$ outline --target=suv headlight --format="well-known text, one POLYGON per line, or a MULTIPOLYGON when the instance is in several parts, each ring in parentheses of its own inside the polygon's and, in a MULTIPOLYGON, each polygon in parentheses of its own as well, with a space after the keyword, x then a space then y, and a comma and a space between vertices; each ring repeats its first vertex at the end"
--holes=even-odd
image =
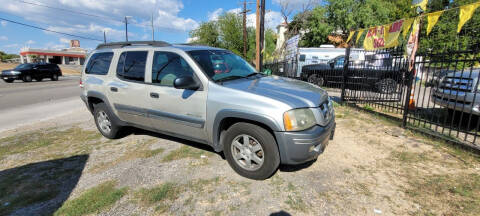
POLYGON ((18 71, 17 71, 11 71, 10 74, 13 75, 18 75, 22 73, 18 71))
POLYGON ((283 116, 285 129, 287 131, 299 131, 307 129, 315 125, 316 124, 316 120, 314 115, 312 111, 308 108, 304 108, 300 109, 296 109, 285 112, 283 116))

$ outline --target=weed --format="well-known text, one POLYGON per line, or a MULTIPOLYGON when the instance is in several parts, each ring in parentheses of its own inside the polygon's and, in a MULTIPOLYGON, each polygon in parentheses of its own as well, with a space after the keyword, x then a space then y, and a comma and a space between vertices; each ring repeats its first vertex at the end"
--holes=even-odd
POLYGON ((404 163, 416 163, 424 161, 425 161, 429 158, 427 158, 427 154, 423 152, 422 153, 418 153, 405 151, 392 151, 390 154, 390 158, 395 161, 398 161, 404 163))
MULTIPOLYGON (((441 215, 477 215, 480 210, 480 174, 472 174, 439 175, 426 176, 423 178, 410 178, 409 184, 410 188, 406 189, 406 194, 413 198, 415 202, 419 203, 420 205, 424 206, 425 211, 428 209, 435 209, 442 212, 441 215), (433 200, 432 197, 436 197, 433 200)), ((421 214, 427 214, 430 212, 424 212, 421 214)))
POLYGON ((291 209, 304 212, 307 212, 307 206, 304 202, 302 198, 299 196, 295 196, 288 195, 288 197, 286 201, 285 202, 291 209))
POLYGON ((67 215, 71 216, 80 215, 84 215, 98 213, 110 207, 127 193, 127 188, 123 188, 117 189, 115 187, 116 183, 112 181, 108 181, 88 190, 83 193, 77 198, 68 201, 64 203, 62 207, 56 211, 54 215, 67 215))
POLYGON ((195 148, 183 145, 179 148, 170 152, 169 154, 164 157, 162 161, 164 162, 168 162, 181 159, 188 158, 200 158, 202 154, 206 155, 210 155, 212 153, 195 148))
POLYGON ((171 201, 177 199, 179 195, 183 190, 177 184, 168 182, 156 187, 148 189, 141 189, 137 194, 141 201, 149 205, 169 200, 171 201))

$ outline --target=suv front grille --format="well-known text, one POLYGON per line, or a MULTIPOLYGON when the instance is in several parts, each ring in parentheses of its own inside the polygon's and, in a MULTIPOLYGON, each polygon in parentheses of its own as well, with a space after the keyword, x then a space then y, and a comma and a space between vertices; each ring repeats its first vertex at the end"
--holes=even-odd
POLYGON ((472 90, 473 83, 473 79, 469 78, 455 77, 447 77, 443 79, 443 81, 439 84, 439 88, 442 89, 459 91, 464 92, 471 92, 472 90))

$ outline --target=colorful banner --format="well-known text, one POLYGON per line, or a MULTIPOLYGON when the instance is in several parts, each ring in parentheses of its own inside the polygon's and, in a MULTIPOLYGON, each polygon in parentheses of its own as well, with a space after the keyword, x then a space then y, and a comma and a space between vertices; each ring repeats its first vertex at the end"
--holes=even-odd
POLYGON ((358 44, 358 42, 362 35, 364 31, 364 29, 359 29, 357 35, 356 40, 356 44, 358 44))
POLYGON ((427 14, 427 19, 428 23, 427 28, 427 34, 428 36, 437 22, 439 18, 443 13, 443 11, 440 11, 436 12, 427 14))
POLYGON ((355 32, 356 31, 350 31, 349 35, 346 42, 348 44, 351 39, 353 36, 355 32))
POLYGON ((403 38, 405 38, 409 32, 411 26, 412 26, 414 19, 412 18, 408 18, 410 19, 405 19, 403 24, 403 28, 402 30, 403 34, 403 38))
POLYGON ((365 50, 371 50, 389 48, 393 47, 398 46, 398 38, 403 28, 404 20, 399 20, 389 25, 377 26, 369 29, 363 45, 365 50))
POLYGON ((415 66, 414 63, 415 55, 418 48, 418 38, 420 26, 420 17, 418 17, 414 20, 412 32, 411 31, 410 36, 407 42, 406 49, 407 47, 407 53, 409 60, 409 71, 411 71, 414 67, 415 66))
POLYGON ((413 5, 412 7, 419 7, 424 11, 426 11, 428 2, 428 0, 420 0, 422 1, 418 3, 413 5))
POLYGON ((459 16, 460 20, 458 25, 457 32, 458 33, 460 32, 463 26, 467 21, 471 19, 472 16, 474 11, 480 6, 480 2, 478 2, 473 4, 462 6, 460 8, 460 14, 459 16))

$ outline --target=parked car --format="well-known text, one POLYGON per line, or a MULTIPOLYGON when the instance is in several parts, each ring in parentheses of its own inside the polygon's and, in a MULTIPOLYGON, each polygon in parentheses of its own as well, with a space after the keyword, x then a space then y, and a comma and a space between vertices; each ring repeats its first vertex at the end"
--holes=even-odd
MULTIPOLYGON (((399 85, 403 83, 406 68, 404 67, 392 66, 392 56, 385 54, 365 55, 366 61, 350 61, 349 69, 345 75, 347 79, 345 88, 355 90, 365 90, 374 91, 387 94, 395 93, 400 89, 399 85)), ((345 56, 339 56, 323 64, 318 64, 303 66, 302 71, 301 78, 319 86, 338 87, 343 83, 344 75, 344 66, 345 56)))
POLYGON ((25 82, 31 82, 32 80, 41 81, 47 77, 53 81, 57 81, 62 74, 61 70, 56 64, 36 63, 27 63, 25 64, 21 64, 14 68, 14 69, 2 71, 0 78, 6 82, 11 84, 15 80, 22 80, 25 82))
POLYGON ((469 70, 465 69, 464 71, 457 71, 449 72, 441 78, 438 84, 432 90, 432 101, 438 105, 449 109, 467 113, 471 113, 475 115, 480 115, 480 88, 479 83, 480 69, 469 70))
POLYGON ((302 81, 274 76, 266 76, 256 72, 254 68, 240 57, 227 50, 203 46, 175 45, 158 42, 128 42, 99 45, 90 56, 82 73, 81 81, 83 88, 81 97, 93 115, 98 129, 103 136, 113 139, 121 137, 126 126, 141 128, 210 145, 217 152, 223 152, 230 166, 242 176, 253 179, 267 179, 278 169, 279 164, 300 164, 314 160, 321 154, 334 134, 335 124, 333 104, 326 92, 317 86, 302 81), (230 72, 216 73, 215 63, 221 59, 230 72))

